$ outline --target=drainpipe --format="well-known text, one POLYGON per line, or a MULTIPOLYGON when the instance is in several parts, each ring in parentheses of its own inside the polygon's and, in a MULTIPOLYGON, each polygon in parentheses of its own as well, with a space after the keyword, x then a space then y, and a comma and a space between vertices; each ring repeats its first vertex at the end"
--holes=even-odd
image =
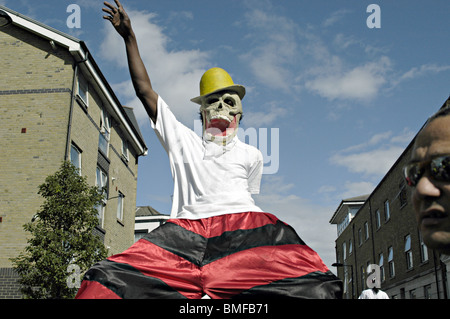
POLYGON ((78 62, 75 61, 75 65, 74 70, 72 88, 71 93, 71 97, 69 115, 67 134, 66 141, 66 147, 64 159, 66 161, 70 160, 69 159, 69 155, 71 143, 71 130, 72 126, 73 110, 75 98, 75 91, 76 81, 79 65, 79 64, 87 61, 88 59, 88 54, 89 52, 86 53, 86 57, 85 59, 78 62))
POLYGON ((374 233, 373 228, 373 216, 371 203, 370 198, 370 196, 368 200, 369 202, 369 208, 370 226, 371 235, 372 251, 372 255, 374 263, 375 265, 376 263, 375 245, 374 233))
POLYGON ((352 227, 352 235, 353 251, 354 263, 353 263, 355 266, 355 278, 351 279, 355 281, 354 284, 354 288, 356 293, 355 296, 358 297, 359 295, 358 290, 360 286, 360 285, 358 282, 359 276, 358 274, 359 266, 357 262, 356 249, 357 246, 355 240, 355 226, 353 222, 352 227))
POLYGON ((445 263, 441 260, 440 261, 441 272, 443 285, 444 293, 444 299, 448 299, 448 293, 447 288, 448 290, 447 283, 447 268, 445 263))
POLYGON ((440 259, 436 258, 436 253, 434 249, 433 250, 433 255, 434 271, 436 284, 437 290, 437 298, 440 299, 441 299, 440 294, 440 287, 438 275, 438 268, 436 260, 439 260, 440 262, 440 259))

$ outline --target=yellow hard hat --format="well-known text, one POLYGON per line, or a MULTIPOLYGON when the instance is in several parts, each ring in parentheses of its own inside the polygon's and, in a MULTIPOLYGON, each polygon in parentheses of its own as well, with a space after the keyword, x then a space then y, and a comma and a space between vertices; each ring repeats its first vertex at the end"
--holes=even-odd
POLYGON ((192 102, 197 103, 201 105, 202 97, 224 90, 228 90, 236 92, 242 100, 245 95, 245 87, 241 85, 234 84, 234 83, 231 77, 225 70, 221 68, 216 67, 208 70, 204 73, 200 81, 200 96, 191 99, 192 102))

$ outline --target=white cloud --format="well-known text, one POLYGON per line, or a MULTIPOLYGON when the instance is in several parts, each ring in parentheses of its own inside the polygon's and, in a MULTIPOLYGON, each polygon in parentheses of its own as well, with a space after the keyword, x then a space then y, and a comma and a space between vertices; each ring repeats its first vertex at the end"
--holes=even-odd
POLYGON ((255 112, 250 111, 246 112, 244 108, 243 126, 247 127, 267 127, 273 124, 277 120, 282 117, 286 116, 288 114, 288 110, 280 105, 276 102, 271 102, 265 105, 260 105, 260 108, 265 112, 253 111, 255 112))
POLYGON ((425 64, 418 67, 413 67, 409 70, 393 80, 392 83, 394 87, 399 84, 405 81, 414 79, 429 74, 436 74, 442 72, 449 71, 450 69, 450 65, 441 65, 441 66, 434 64, 425 64))
POLYGON ((342 9, 341 9, 332 13, 322 24, 325 27, 329 27, 334 25, 338 22, 342 20, 347 14, 351 12, 350 10, 342 9))
MULTIPOLYGON (((168 51, 168 44, 170 40, 164 33, 164 29, 153 22, 157 16, 152 13, 128 10, 137 39, 141 56, 151 79, 154 90, 169 104, 179 120, 188 126, 193 127, 194 120, 198 118, 198 106, 189 100, 199 94, 199 82, 202 75, 207 68, 209 57, 208 53, 196 50, 168 51)), ((123 41, 110 24, 107 24, 104 31, 104 39, 101 46, 101 54, 103 58, 116 65, 118 72, 128 72, 126 53, 123 41)), ((113 86, 116 89, 120 88, 120 94, 128 98, 123 104, 134 108, 140 124, 148 123, 148 118, 145 111, 140 102, 135 96, 131 79, 113 86)))
POLYGON ((336 35, 333 41, 333 44, 337 47, 341 49, 346 49, 355 44, 358 44, 358 41, 355 40, 353 36, 348 36, 344 35, 346 34, 340 33, 336 35))
POLYGON ((292 80, 293 76, 290 65, 297 62, 297 42, 295 38, 298 26, 291 20, 285 17, 276 15, 258 8, 254 7, 246 13, 246 21, 251 31, 246 36, 254 42, 253 48, 248 52, 240 56, 249 66, 253 74, 259 82, 266 86, 288 92, 292 87, 292 80))
POLYGON ((363 65, 352 68, 348 70, 343 70, 337 71, 336 68, 332 69, 324 66, 319 75, 305 83, 306 88, 330 100, 341 99, 347 99, 366 100, 374 98, 378 93, 383 84, 387 82, 386 77, 386 73, 389 69, 391 63, 389 57, 383 57, 375 62, 369 62, 363 65))
POLYGON ((381 148, 360 153, 350 154, 349 155, 337 154, 331 157, 330 161, 332 164, 346 167, 350 172, 363 174, 365 176, 382 175, 386 174, 393 164, 403 151, 403 147, 393 145, 381 148))
POLYGON ((405 149, 406 145, 412 140, 414 134, 410 129, 406 128, 394 137, 391 131, 375 134, 367 141, 363 143, 349 147, 336 153, 330 158, 330 162, 334 165, 346 167, 351 172, 361 174, 365 177, 380 177, 385 175, 405 149))
POLYGON ((343 188, 343 192, 338 195, 342 199, 350 198, 362 195, 370 194, 375 189, 376 185, 370 182, 364 181, 358 182, 354 182, 346 181, 343 188))
POLYGON ((392 131, 388 131, 386 132, 378 133, 373 136, 367 141, 356 145, 350 146, 340 152, 341 154, 344 153, 354 152, 363 149, 367 148, 367 147, 375 145, 385 140, 390 139, 388 138, 392 136, 392 131))

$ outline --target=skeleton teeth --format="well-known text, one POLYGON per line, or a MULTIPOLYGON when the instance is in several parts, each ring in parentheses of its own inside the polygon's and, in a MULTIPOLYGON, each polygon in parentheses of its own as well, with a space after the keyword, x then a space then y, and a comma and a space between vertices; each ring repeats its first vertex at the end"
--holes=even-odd
POLYGON ((230 119, 223 115, 215 115, 217 116, 213 116, 211 119, 211 120, 215 119, 219 119, 228 120, 226 121, 231 122, 230 119))

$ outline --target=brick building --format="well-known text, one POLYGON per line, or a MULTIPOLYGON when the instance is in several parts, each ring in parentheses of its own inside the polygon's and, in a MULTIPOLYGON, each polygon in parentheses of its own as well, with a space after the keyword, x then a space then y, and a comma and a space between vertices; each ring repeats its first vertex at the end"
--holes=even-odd
MULTIPOLYGON (((410 159, 414 138, 408 146, 371 194, 343 200, 331 218, 330 223, 337 225, 336 256, 338 276, 344 281, 344 296, 349 299, 358 297, 366 287, 367 271, 368 265, 373 264, 380 266, 381 287, 391 298, 406 299, 447 299, 448 297, 450 263, 448 258, 426 247, 423 242, 418 230, 411 200, 411 191, 404 181, 402 173, 402 168, 410 159)), ((450 98, 443 106, 450 106, 450 98)))
POLYGON ((2 282, 10 281, 11 257, 15 257, 26 247, 26 234, 22 227, 38 211, 43 200, 37 193, 39 185, 43 183, 47 176, 56 172, 64 160, 71 160, 80 170, 81 175, 86 176, 89 184, 107 187, 107 199, 98 209, 99 224, 97 230, 110 254, 121 252, 134 243, 134 226, 138 165, 138 158, 147 154, 147 147, 142 137, 132 109, 122 106, 104 77, 84 42, 15 12, 0 5, 0 10, 7 14, 12 21, 9 25, 0 27, 0 59, 2 63, 2 73, 0 77, 0 147, 3 151, 0 155, 1 178, 0 185, 0 277, 0 299, 2 293, 2 282))

